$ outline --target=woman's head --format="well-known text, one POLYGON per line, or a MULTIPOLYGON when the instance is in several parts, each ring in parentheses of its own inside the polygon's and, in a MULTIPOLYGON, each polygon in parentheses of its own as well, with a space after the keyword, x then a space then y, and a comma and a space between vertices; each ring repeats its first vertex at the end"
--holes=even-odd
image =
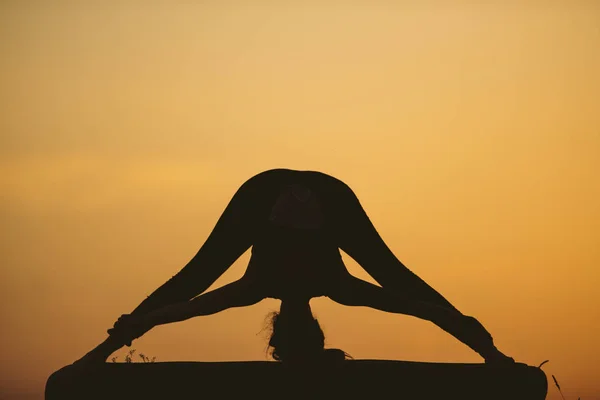
POLYGON ((273 313, 270 319, 271 333, 269 345, 273 359, 284 362, 297 363, 328 360, 344 360, 348 355, 340 349, 325 349, 325 338, 322 330, 317 320, 313 317, 308 300, 304 301, 288 301, 282 301, 279 313, 273 313))

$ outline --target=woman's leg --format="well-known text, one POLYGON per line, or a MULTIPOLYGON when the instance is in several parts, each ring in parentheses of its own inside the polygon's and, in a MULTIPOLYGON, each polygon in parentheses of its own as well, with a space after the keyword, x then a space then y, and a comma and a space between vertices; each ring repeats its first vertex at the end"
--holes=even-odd
POLYGON ((260 174, 245 182, 236 192, 223 212, 209 236, 197 253, 184 268, 156 290, 136 307, 130 315, 123 315, 115 325, 114 329, 109 329, 109 337, 86 355, 84 359, 104 359, 117 349, 131 342, 123 342, 123 338, 112 334, 120 323, 130 317, 143 315, 168 305, 189 300, 203 292, 219 278, 254 242, 257 224, 265 207, 264 187, 268 186, 268 181, 260 174))
POLYGON ((339 181, 329 193, 328 212, 332 217, 332 231, 338 246, 351 257, 383 287, 394 292, 401 293, 416 300, 456 310, 450 302, 405 266, 392 252, 378 233, 353 191, 344 182, 339 181))
POLYGON ((329 290, 328 297, 338 303, 349 306, 365 306, 387 312, 410 315, 430 321, 449 333, 481 355, 486 361, 513 360, 500 353, 495 347, 491 336, 479 323, 475 318, 468 317, 453 309, 415 299, 412 296, 382 288, 348 274, 339 280, 340 281, 329 290))
POLYGON ((144 314, 150 311, 170 304, 188 300, 203 292, 211 285, 253 244, 255 238, 257 215, 257 207, 261 201, 260 194, 255 185, 255 178, 251 178, 241 186, 232 198, 205 242, 196 254, 183 269, 156 290, 133 311, 131 315, 144 314))

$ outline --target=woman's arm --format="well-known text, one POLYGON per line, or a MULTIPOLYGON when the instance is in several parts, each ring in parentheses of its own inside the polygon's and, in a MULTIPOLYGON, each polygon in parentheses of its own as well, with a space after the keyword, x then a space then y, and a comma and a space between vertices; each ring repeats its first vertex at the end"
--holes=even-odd
POLYGON ((139 316, 130 315, 122 318, 115 324, 115 328, 109 333, 131 338, 131 340, 138 338, 156 326, 182 321, 198 316, 211 315, 230 308, 247 306, 255 304, 264 298, 253 282, 246 277, 241 279, 190 300, 168 305, 139 316))
POLYGON ((195 313, 194 300, 190 300, 169 305, 150 312, 140 317, 139 318, 139 323, 143 326, 151 328, 155 326, 160 325, 183 321, 196 316, 195 313))
POLYGON ((115 323, 113 328, 108 330, 109 335, 121 338, 126 344, 131 345, 131 341, 140 337, 156 326, 186 320, 193 317, 193 306, 192 301, 185 301, 165 306, 142 315, 123 315, 115 323))

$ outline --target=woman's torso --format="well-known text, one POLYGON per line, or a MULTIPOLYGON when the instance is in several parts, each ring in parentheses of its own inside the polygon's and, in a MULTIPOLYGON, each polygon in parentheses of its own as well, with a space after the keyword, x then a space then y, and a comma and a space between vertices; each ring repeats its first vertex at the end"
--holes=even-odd
POLYGON ((329 286, 335 282, 339 274, 347 273, 344 265, 331 228, 331 200, 328 191, 341 182, 325 174, 310 171, 270 170, 256 176, 258 192, 263 196, 260 207, 263 211, 258 218, 251 259, 245 276, 258 282, 266 297, 270 297, 282 299, 286 297, 316 297, 325 295, 329 286))

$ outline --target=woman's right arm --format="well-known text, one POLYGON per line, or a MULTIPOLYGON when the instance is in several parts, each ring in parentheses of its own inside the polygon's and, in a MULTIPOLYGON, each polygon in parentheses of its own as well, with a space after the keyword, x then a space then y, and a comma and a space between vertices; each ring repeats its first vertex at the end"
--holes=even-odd
POLYGON ((257 303, 265 297, 256 289, 256 285, 249 278, 243 278, 214 290, 203 294, 189 301, 184 301, 165 306, 142 315, 132 315, 124 316, 115 325, 113 332, 122 332, 127 337, 138 338, 157 325, 162 325, 186 320, 198 316, 211 315, 230 308, 249 306, 257 303))
POLYGON ((194 313, 194 305, 193 300, 189 301, 185 301, 166 306, 152 311, 140 317, 142 325, 152 327, 186 320, 195 316, 194 313))

